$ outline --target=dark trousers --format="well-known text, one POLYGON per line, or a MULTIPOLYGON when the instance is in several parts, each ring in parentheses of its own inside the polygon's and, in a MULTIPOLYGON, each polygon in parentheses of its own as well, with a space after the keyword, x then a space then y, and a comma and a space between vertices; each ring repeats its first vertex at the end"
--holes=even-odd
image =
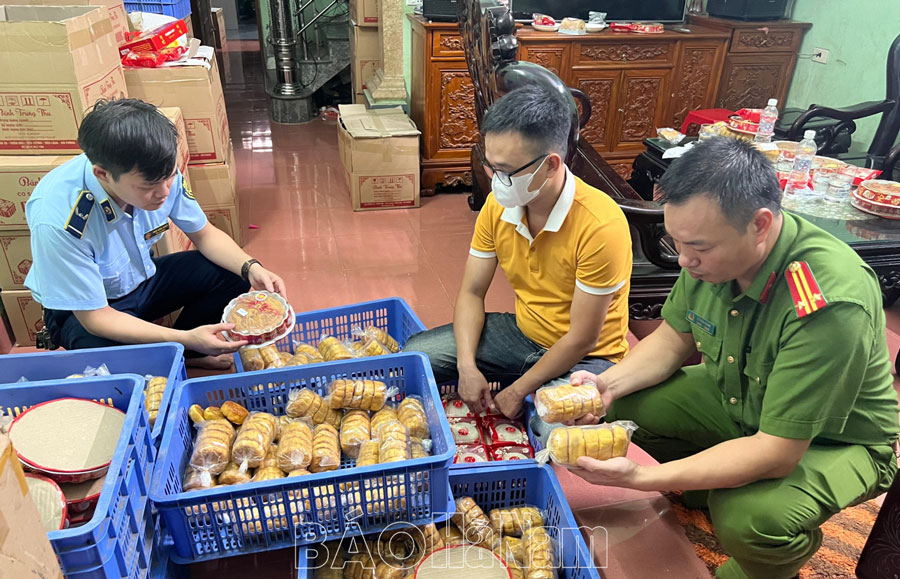
MULTIPOLYGON (((198 251, 187 251, 154 258, 157 270, 155 275, 141 284, 128 295, 109 301, 110 307, 146 321, 151 322, 183 308, 174 325, 175 329, 188 330, 204 325, 220 322, 225 307, 231 299, 250 290, 250 285, 238 276, 212 263, 198 251)), ((117 342, 90 334, 71 311, 46 309, 44 313, 44 322, 54 343, 68 350, 122 345, 117 342)), ((186 350, 185 357, 199 357, 203 354, 186 350)))

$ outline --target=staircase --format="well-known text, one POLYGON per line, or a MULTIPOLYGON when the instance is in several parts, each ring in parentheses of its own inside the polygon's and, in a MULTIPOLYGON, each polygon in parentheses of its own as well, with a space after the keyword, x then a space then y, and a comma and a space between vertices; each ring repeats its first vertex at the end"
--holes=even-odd
POLYGON ((266 90, 271 99, 272 120, 279 123, 300 123, 308 121, 316 115, 315 97, 319 91, 344 71, 350 63, 349 32, 349 11, 348 0, 260 0, 267 4, 271 25, 266 40, 266 90))

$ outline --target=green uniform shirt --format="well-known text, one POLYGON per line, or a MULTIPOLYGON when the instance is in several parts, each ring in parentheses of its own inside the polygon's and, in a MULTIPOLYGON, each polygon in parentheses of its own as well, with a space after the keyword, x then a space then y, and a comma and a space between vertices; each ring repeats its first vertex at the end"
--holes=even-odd
POLYGON ((843 443, 867 445, 888 445, 898 436, 898 407, 885 335, 885 319, 877 276, 850 247, 802 218, 784 212, 783 228, 774 248, 746 292, 740 294, 735 282, 713 284, 694 279, 683 271, 661 311, 664 318, 676 331, 692 334, 706 368, 721 390, 723 408, 748 436, 760 430, 771 435, 795 439, 814 439, 814 443, 843 443), (804 317, 798 315, 785 273, 793 261, 807 262, 828 305, 804 317))

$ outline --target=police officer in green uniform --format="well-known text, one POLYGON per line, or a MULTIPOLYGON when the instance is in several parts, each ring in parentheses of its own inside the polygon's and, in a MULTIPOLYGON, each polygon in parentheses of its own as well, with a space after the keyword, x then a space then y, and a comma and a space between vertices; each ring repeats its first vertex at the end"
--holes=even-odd
POLYGON ((623 457, 602 462, 582 457, 574 471, 591 483, 657 491, 680 490, 706 502, 718 539, 732 558, 717 570, 717 578, 792 578, 822 544, 821 524, 844 508, 871 499, 888 488, 897 469, 898 406, 885 337, 885 320, 877 276, 847 245, 803 219, 780 210, 780 187, 773 166, 750 143, 717 137, 699 144, 673 163, 658 185, 665 199, 665 224, 679 251, 682 272, 662 310, 663 323, 618 364, 597 377, 584 372, 573 375, 573 383, 595 382, 609 410, 606 421, 629 419, 640 425, 632 440, 661 463, 645 467, 623 457), (696 350, 704 356, 702 365, 681 367, 696 350))

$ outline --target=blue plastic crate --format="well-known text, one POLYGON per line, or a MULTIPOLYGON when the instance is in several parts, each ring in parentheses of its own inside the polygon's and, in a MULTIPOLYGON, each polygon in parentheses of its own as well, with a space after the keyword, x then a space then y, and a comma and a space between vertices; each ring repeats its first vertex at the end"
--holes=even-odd
MULTIPOLYGON (((509 464, 509 462, 504 462, 491 461, 482 463, 459 463, 451 465, 451 469, 455 470, 462 469, 476 468, 497 467, 501 464, 509 464)), ((522 416, 522 420, 525 424, 529 440, 533 443, 536 438, 532 433, 529 422, 530 416, 528 411, 529 407, 533 410, 532 397, 528 396, 524 404, 525 408, 522 416)), ((455 394, 458 389, 458 384, 455 380, 439 384, 438 389, 441 396, 449 394, 455 394)), ((489 382, 492 396, 508 385, 506 382, 489 382)), ((533 459, 518 461, 514 461, 515 464, 534 464, 537 462, 533 459)), ((536 453, 539 448, 534 448, 536 453)))
POLYGON ((486 512, 496 508, 504 508, 522 505, 534 505, 543 512, 548 533, 554 540, 557 550, 557 559, 560 563, 560 578, 565 579, 599 579, 601 575, 596 568, 594 561, 556 476, 549 464, 541 467, 534 463, 514 462, 501 465, 496 463, 490 468, 453 470, 450 477, 451 489, 454 497, 470 496, 486 512))
POLYGON ((428 360, 421 352, 190 380, 181 384, 174 394, 151 487, 151 496, 174 540, 176 564, 316 543, 342 536, 350 519, 361 532, 376 531, 396 521, 429 521, 433 513, 446 511, 453 498, 448 493, 447 476, 456 449, 443 413, 428 360), (219 405, 226 400, 234 400, 249 409, 283 415, 291 388, 309 387, 324 395, 333 379, 378 379, 401 392, 392 399, 397 402, 407 395, 422 396, 433 440, 432 457, 352 469, 353 461, 345 461, 338 471, 182 493, 182 479, 192 451, 194 432, 187 413, 191 404, 219 405), (367 500, 366 493, 378 494, 376 500, 367 500), (354 492, 340 491, 352 487, 354 492))
POLYGON ((48 537, 58 557, 62 571, 68 579, 118 577, 140 579, 147 575, 152 547, 152 534, 148 489, 154 462, 155 449, 152 444, 143 401, 144 378, 136 375, 113 376, 0 385, 0 410, 4 415, 17 416, 29 407, 54 399, 71 397, 96 400, 126 412, 124 425, 93 516, 86 524, 68 529, 49 532, 48 537))
POLYGON ((16 383, 23 377, 29 381, 60 380, 72 374, 82 373, 87 366, 97 367, 105 363, 112 374, 131 374, 161 376, 167 377, 168 383, 151 436, 157 446, 161 437, 169 403, 176 386, 186 378, 184 359, 184 347, 177 343, 158 343, 152 344, 89 349, 69 351, 47 351, 0 356, 0 384, 16 383))
POLYGON ((182 19, 191 14, 191 7, 190 0, 159 0, 155 1, 143 0, 125 2, 124 5, 127 13, 135 11, 162 14, 182 19))
MULTIPOLYGON (((296 323, 289 336, 277 342, 278 350, 293 353, 293 342, 305 342, 315 347, 318 343, 323 332, 342 340, 350 339, 353 327, 373 325, 385 330, 403 347, 410 337, 427 329, 409 306, 403 299, 395 297, 333 308, 300 313, 296 314, 296 323)), ((234 354, 236 372, 244 372, 239 355, 234 354)))
MULTIPOLYGON (((482 468, 453 469, 450 474, 450 486, 454 497, 471 496, 486 513, 492 509, 528 505, 537 506, 544 514, 548 534, 553 538, 557 551, 557 559, 560 563, 559 579, 598 579, 602 576, 596 568, 591 552, 583 537, 553 469, 548 466, 541 467, 534 463, 518 462, 482 468)), ((297 577, 303 579, 314 576, 316 555, 315 550, 311 549, 304 554, 308 564, 303 568, 301 559, 297 577)))

